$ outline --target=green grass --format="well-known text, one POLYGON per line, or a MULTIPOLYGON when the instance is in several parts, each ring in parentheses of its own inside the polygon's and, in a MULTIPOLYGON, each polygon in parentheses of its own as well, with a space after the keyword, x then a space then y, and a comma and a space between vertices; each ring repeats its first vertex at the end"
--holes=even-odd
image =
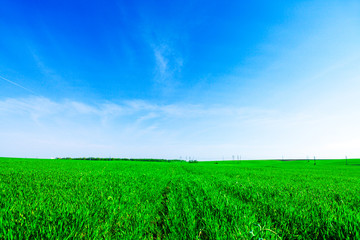
POLYGON ((318 160, 315 165, 310 161, 259 161, 188 163, 178 162, 92 161, 0 158, 0 239, 244 239, 360 239, 360 159, 349 159, 346 166, 344 160, 318 160))

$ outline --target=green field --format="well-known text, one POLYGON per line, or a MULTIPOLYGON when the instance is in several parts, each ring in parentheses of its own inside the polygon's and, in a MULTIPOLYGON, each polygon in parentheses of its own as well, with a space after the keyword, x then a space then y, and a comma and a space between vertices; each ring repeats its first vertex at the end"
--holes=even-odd
POLYGON ((344 160, 318 160, 315 165, 310 161, 259 161, 188 163, 182 162, 91 161, 69 160, 21 159, 0 158, 0 239, 244 239, 360 239, 360 160, 350 159, 347 166, 344 160))

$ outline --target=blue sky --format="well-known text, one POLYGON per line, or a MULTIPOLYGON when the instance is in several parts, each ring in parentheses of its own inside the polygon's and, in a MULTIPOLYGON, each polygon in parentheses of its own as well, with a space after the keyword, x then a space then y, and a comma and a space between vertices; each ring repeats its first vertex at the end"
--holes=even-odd
POLYGON ((360 3, 356 1, 231 1, 225 3, 218 1, 82 1, 17 1, 3 0, 0 14, 0 155, 7 156, 47 157, 68 156, 156 157, 167 158, 191 157, 204 160, 238 157, 251 159, 268 158, 345 157, 359 157, 360 129, 359 124, 360 118, 358 94, 360 87, 360 3))

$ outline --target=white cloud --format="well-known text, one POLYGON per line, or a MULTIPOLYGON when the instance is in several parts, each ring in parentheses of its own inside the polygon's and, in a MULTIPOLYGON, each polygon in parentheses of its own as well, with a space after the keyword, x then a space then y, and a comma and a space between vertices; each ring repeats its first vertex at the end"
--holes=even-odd
POLYGON ((31 97, 19 99, 6 99, 0 101, 0 151, 3 156, 49 157, 64 156, 91 156, 154 157, 173 158, 191 156, 200 159, 220 159, 240 155, 244 158, 282 158, 280 157, 304 158, 308 155, 322 157, 360 156, 357 144, 360 140, 360 128, 358 124, 360 116, 356 111, 345 114, 340 114, 325 107, 314 110, 304 109, 289 113, 278 110, 243 108, 233 106, 177 104, 161 105, 139 100, 125 101, 121 104, 109 102, 94 105, 68 100, 56 102, 46 98, 31 97))
MULTIPOLYGON (((197 133, 209 134, 207 131, 218 127, 216 123, 217 119, 238 119, 243 115, 251 113, 243 109, 215 106, 217 107, 208 107, 197 105, 182 105, 178 104, 160 105, 138 100, 125 101, 121 104, 106 102, 98 105, 94 105, 68 100, 57 102, 41 97, 29 97, 31 98, 7 99, 0 101, 0 128, 2 139, 2 152, 6 155, 32 156, 41 153, 45 156, 60 156, 78 154, 79 149, 84 149, 86 145, 88 150, 83 150, 83 155, 88 155, 98 149, 98 155, 109 150, 109 154, 122 153, 131 156, 139 156, 155 154, 153 149, 161 149, 158 154, 164 157, 179 155, 167 147, 176 144, 183 144, 194 143, 189 137, 199 140, 204 136, 197 136, 197 133), (10 152, 16 142, 16 152, 10 152), (119 151, 123 148, 139 150, 119 151)), ((180 148, 176 152, 183 152, 180 148)))

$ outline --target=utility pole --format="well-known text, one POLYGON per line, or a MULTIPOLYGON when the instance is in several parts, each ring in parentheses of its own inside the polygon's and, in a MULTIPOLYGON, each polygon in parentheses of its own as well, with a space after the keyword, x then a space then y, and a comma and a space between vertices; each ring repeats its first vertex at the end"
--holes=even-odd
POLYGON ((314 165, 316 165, 316 159, 314 155, 314 165))

